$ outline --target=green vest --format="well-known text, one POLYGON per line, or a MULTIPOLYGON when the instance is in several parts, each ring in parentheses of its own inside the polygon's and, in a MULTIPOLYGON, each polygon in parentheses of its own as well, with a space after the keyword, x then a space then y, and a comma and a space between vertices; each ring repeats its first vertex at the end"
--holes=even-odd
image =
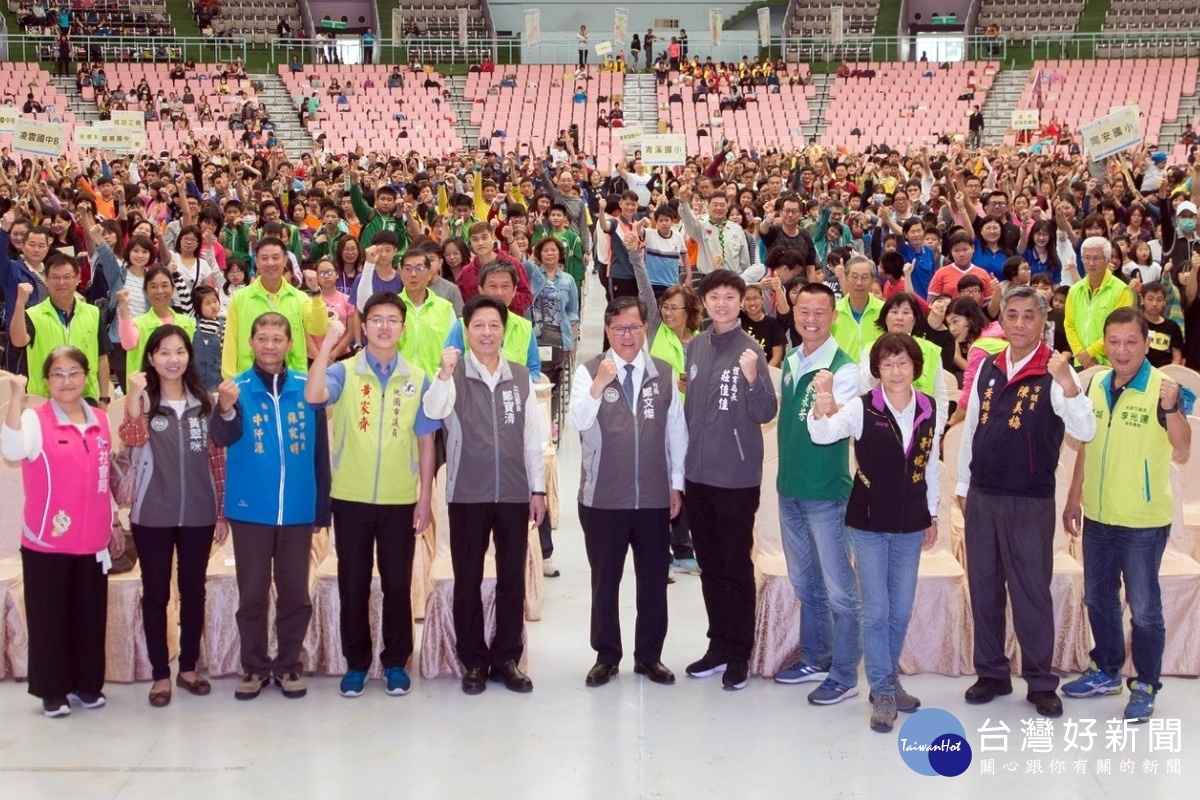
POLYGON ((398 343, 399 351, 406 361, 417 366, 427 374, 432 375, 438 371, 444 343, 456 319, 453 304, 427 289, 425 302, 419 308, 415 306, 404 290, 399 294, 406 307, 406 313, 404 331, 398 343))
POLYGON ((932 397, 935 397, 935 386, 936 378, 942 368, 941 353, 941 348, 926 339, 914 337, 914 341, 919 345, 923 355, 922 375, 913 384, 914 388, 932 397))
MULTIPOLYGON (((649 353, 653 357, 660 358, 671 366, 676 380, 683 374, 686 364, 686 346, 679 338, 677 334, 663 322, 654 337, 649 353)), ((681 393, 681 402, 685 399, 681 393)))
POLYGON ((43 367, 52 351, 59 346, 70 345, 79 349, 88 357, 89 369, 84 394, 85 398, 98 399, 99 348, 98 343, 100 319, 98 308, 76 298, 71 320, 67 325, 63 324, 56 308, 49 298, 26 310, 27 319, 33 324, 35 334, 33 342, 27 350, 28 362, 28 393, 46 397, 50 397, 47 380, 43 376, 43 367))
POLYGON ((1094 377, 1088 390, 1097 423, 1097 435, 1085 448, 1085 467, 1082 500, 1085 517, 1101 523, 1133 528, 1153 528, 1172 525, 1174 514, 1171 480, 1171 460, 1173 452, 1166 430, 1158 421, 1159 392, 1164 375, 1145 361, 1141 370, 1119 395, 1115 408, 1109 409, 1109 391, 1114 373, 1110 370, 1094 377))
MULTIPOLYGON (((164 324, 152 309, 134 320, 139 332, 138 343, 134 349, 128 351, 127 362, 127 376, 125 389, 128 393, 128 374, 142 370, 142 365, 145 348, 151 333, 164 324)), ((190 340, 194 337, 196 325, 195 321, 192 317, 172 311, 173 323, 185 330, 190 340)))
POLYGON ((522 366, 527 366, 530 345, 532 338, 532 323, 510 310, 508 314, 502 349, 502 354, 505 359, 516 363, 522 366))
POLYGON ((263 288, 260 280, 255 280, 244 288, 232 294, 231 305, 237 308, 237 315, 242 341, 233 342, 229 336, 225 338, 224 347, 236 347, 237 367, 234 374, 240 374, 253 366, 254 358, 249 342, 253 322, 264 313, 274 311, 284 316, 291 326, 291 348, 287 357, 287 365, 291 369, 307 373, 307 357, 305 319, 306 306, 312 299, 284 280, 277 297, 277 303, 273 306, 268 292, 263 288))
POLYGON ((864 349, 868 350, 881 333, 876 323, 884 302, 873 295, 869 295, 867 305, 859 321, 856 321, 850 306, 849 296, 845 296, 836 304, 837 316, 831 328, 831 333, 841 351, 857 364, 864 349))
MULTIPOLYGON (((794 347, 783 360, 780 413, 777 427, 779 462, 777 490, 780 497, 819 501, 847 501, 852 486, 849 470, 849 454, 850 442, 849 438, 827 445, 816 445, 809 435, 807 421, 815 396, 811 383, 818 370, 812 370, 801 375, 793 374, 793 355, 799 349, 794 347)), ((855 364, 839 347, 825 368, 834 372, 848 364, 855 364)))
MULTIPOLYGON (((425 373, 409 364, 400 355, 386 386, 382 387, 367 361, 367 352, 361 351, 353 359, 345 361, 346 371, 343 390, 333 409, 332 476, 331 496, 337 499, 370 504, 405 505, 416 503, 419 495, 419 473, 418 440, 412 431, 421 401, 421 389, 426 379, 425 373)), ((411 535, 411 532, 397 531, 396 535, 411 535)))

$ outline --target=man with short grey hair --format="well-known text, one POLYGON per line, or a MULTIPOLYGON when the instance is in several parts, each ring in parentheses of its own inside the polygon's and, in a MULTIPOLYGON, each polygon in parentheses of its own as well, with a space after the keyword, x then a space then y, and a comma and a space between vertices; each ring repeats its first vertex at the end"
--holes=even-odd
POLYGON ((1133 294, 1128 285, 1116 277, 1109 267, 1112 257, 1112 245, 1106 237, 1093 236, 1084 240, 1081 246, 1081 255, 1084 277, 1070 288, 1066 301, 1064 326, 1068 342, 1077 364, 1084 369, 1098 363, 1106 365, 1110 363, 1105 354, 1103 327, 1108 315, 1117 308, 1133 305, 1133 294))

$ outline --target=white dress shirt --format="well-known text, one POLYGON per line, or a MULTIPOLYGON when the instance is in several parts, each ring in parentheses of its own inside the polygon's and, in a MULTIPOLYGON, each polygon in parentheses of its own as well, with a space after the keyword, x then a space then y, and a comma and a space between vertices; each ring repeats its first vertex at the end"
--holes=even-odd
MULTIPOLYGON (((791 388, 797 386, 801 377, 807 373, 829 368, 838 349, 836 341, 831 336, 810 354, 805 354, 805 347, 803 343, 786 356, 792 377, 791 388)), ((848 364, 834 372, 833 392, 836 404, 842 407, 860 394, 860 385, 858 367, 853 364, 848 364)), ((782 391, 787 391, 789 387, 784 387, 782 391)))

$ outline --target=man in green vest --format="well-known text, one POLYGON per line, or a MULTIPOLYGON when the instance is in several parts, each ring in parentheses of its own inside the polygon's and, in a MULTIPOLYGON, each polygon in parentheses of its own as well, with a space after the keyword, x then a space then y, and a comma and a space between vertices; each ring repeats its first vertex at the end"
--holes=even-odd
POLYGON ((1109 268, 1112 258, 1112 246, 1108 239, 1099 236, 1086 238, 1081 246, 1081 258, 1085 276, 1070 288, 1064 310, 1064 329, 1077 366, 1085 369, 1095 364, 1109 364, 1105 354, 1104 333, 1105 320, 1113 310, 1134 305, 1133 294, 1128 285, 1116 277, 1109 268))
MULTIPOLYGON (((318 336, 325 335, 328 318, 325 304, 319 293, 310 297, 284 280, 284 271, 287 266, 287 250, 283 241, 275 237, 266 237, 256 244, 257 277, 252 283, 234 294, 228 309, 222 359, 222 374, 227 379, 245 372, 254 364, 254 355, 249 344, 249 336, 242 331, 249 331, 255 319, 263 313, 274 311, 288 319, 293 331, 318 336)), ((300 371, 307 370, 307 354, 304 335, 293 335, 287 359, 288 367, 300 371)))
POLYGON ((404 287, 399 296, 406 308, 406 322, 404 331, 399 341, 399 350, 406 360, 417 365, 427 374, 432 374, 439 369, 443 343, 457 319, 451 302, 434 294, 427 288, 435 275, 428 256, 422 249, 414 248, 409 250, 402 258, 399 272, 404 287))
POLYGON ((100 323, 99 310, 76 296, 80 269, 75 261, 60 253, 50 254, 45 263, 45 279, 49 297, 27 310, 25 305, 34 293, 34 285, 24 282, 17 284, 17 296, 10 328, 10 342, 17 347, 27 347, 28 393, 49 397, 48 385, 43 373, 43 366, 50 353, 59 346, 71 345, 81 350, 87 357, 89 363, 98 365, 98 369, 89 371, 84 394, 85 399, 106 404, 109 400, 107 355, 112 343, 100 323))
POLYGON ((876 277, 870 260, 862 256, 854 256, 845 265, 845 277, 844 296, 837 304, 837 316, 832 329, 832 335, 840 349, 857 364, 863 351, 867 351, 881 332, 876 323, 884 302, 871 293, 871 286, 876 277))
MULTIPOLYGON (((514 313, 507 315, 502 351, 503 359, 525 365, 535 383, 541 379, 541 359, 530 321, 514 313)), ((516 295, 518 276, 515 266, 505 261, 497 260, 483 267, 478 277, 479 293, 499 300, 509 307, 516 295)), ((461 351, 465 350, 462 321, 455 321, 445 341, 445 347, 453 347, 461 351)))
POLYGON ((342 648, 348 667, 339 687, 343 697, 361 697, 374 656, 369 611, 374 552, 378 553, 378 565, 383 595, 383 648, 381 656, 386 692, 393 697, 409 693, 411 683, 405 667, 413 651, 413 627, 410 589, 416 536, 429 527, 434 470, 434 435, 441 425, 426 418, 421 402, 430 384, 427 374, 397 352, 398 343, 405 330, 406 306, 396 294, 383 292, 373 295, 361 310, 367 346, 352 359, 330 364, 331 351, 344 332, 340 320, 330 320, 328 332, 310 370, 304 398, 311 404, 325 404, 333 409, 333 436, 332 509, 336 531, 342 648))
MULTIPOLYGON (((782 369, 781 406, 777 433, 780 457, 777 484, 782 541, 789 577, 801 602, 800 635, 802 659, 775 674, 776 682, 791 684, 814 682, 821 684, 807 698, 812 704, 829 705, 857 695, 857 669, 861 654, 861 606, 855 574, 850 562, 850 546, 843 522, 851 488, 848 439, 829 445, 815 445, 808 433, 807 421, 818 385, 832 392, 839 407, 859 395, 859 374, 856 362, 841 349, 831 333, 841 315, 832 289, 821 283, 804 284, 793 307, 794 325, 802 343, 785 356, 782 369)), ((902 705, 898 686, 898 707, 902 705)))
POLYGON ((1136 676, 1127 681, 1132 694, 1123 712, 1126 720, 1145 723, 1152 715, 1159 690, 1166 634, 1158 574, 1174 515, 1171 482, 1172 460, 1183 465, 1190 455, 1191 431, 1186 417, 1195 398, 1148 362, 1149 332, 1145 318, 1133 308, 1124 307, 1109 313, 1103 328, 1104 346, 1113 369, 1094 376, 1088 389, 1098 426, 1094 441, 1081 446, 1062 519, 1072 537, 1082 533, 1085 598, 1095 645, 1091 652, 1092 664, 1081 677, 1062 686, 1063 693, 1070 697, 1121 694, 1126 653, 1120 593, 1122 586, 1132 614, 1132 659, 1136 676))

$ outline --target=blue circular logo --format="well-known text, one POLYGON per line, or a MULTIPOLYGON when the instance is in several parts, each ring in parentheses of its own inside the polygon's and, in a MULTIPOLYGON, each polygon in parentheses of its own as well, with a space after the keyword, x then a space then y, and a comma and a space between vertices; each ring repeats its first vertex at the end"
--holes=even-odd
POLYGON ((972 760, 971 748, 965 737, 965 729, 954 715, 942 709, 930 708, 920 710, 908 718, 900 729, 897 745, 901 756, 908 767, 919 774, 930 776, 956 777, 966 771, 972 760))

